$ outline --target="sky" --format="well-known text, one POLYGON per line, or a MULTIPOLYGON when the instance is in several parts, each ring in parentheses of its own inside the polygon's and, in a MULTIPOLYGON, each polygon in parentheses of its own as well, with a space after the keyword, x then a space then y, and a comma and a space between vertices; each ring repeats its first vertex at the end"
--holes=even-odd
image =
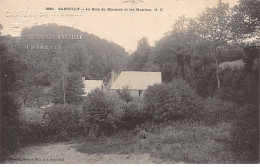
MULTIPOLYGON (((206 7, 212 7, 216 5, 219 0, 4 0, 0 0, 0 24, 4 25, 1 31, 2 35, 6 35, 19 36, 23 27, 30 27, 37 24, 54 23, 71 26, 85 32, 95 35, 124 47, 126 51, 131 53, 136 49, 138 40, 144 37, 148 38, 150 45, 154 46, 154 43, 164 36, 165 33, 171 30, 172 25, 177 18, 183 15, 193 18, 206 9, 206 7), (57 8, 80 8, 79 11, 75 10, 65 11, 69 14, 75 16, 60 16, 62 11, 57 8), (115 8, 128 9, 128 11, 107 11, 108 8, 115 8), (150 9, 153 11, 137 11, 136 8, 145 9, 150 9), (105 11, 93 11, 92 8, 106 9, 105 11), (54 11, 47 11, 45 7, 50 7, 54 8, 54 11), (80 10, 90 8, 90 11, 80 10), (136 11, 129 11, 129 8, 134 9, 136 11), (158 11, 154 11, 156 7, 158 11)), ((232 8, 237 3, 238 0, 222 0, 222 2, 228 2, 232 8)))

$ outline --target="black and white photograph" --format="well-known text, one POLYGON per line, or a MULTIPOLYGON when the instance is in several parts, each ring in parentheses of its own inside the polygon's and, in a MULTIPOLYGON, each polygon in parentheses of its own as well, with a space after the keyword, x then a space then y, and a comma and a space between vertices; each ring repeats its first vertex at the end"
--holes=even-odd
POLYGON ((259 91, 260 35, 260 0, 0 0, 0 164, 175 164, 259 164, 259 91))

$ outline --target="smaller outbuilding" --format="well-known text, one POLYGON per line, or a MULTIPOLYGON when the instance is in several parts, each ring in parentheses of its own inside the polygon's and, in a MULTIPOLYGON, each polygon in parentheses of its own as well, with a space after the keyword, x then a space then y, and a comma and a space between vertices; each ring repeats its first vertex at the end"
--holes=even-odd
POLYGON ((104 91, 105 91, 105 87, 103 81, 101 80, 85 80, 85 77, 83 77, 82 80, 83 80, 84 88, 84 92, 83 96, 87 96, 90 92, 96 89, 98 89, 104 91))

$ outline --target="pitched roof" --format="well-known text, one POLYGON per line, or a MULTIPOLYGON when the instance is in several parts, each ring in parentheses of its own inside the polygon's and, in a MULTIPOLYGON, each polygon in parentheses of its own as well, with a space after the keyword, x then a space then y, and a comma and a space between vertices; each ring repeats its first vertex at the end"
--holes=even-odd
MULTIPOLYGON (((234 69, 235 68, 242 68, 246 65, 245 64, 242 59, 239 59, 239 60, 228 62, 224 62, 220 64, 219 63, 219 68, 223 68, 224 69, 228 67, 230 67, 234 69)), ((255 58, 254 61, 253 68, 256 68, 256 70, 259 66, 260 62, 260 58, 255 58)))
POLYGON ((145 90, 150 86, 154 84, 158 83, 158 84, 162 82, 161 77, 161 72, 151 72, 133 71, 122 71, 119 76, 116 80, 112 85, 110 89, 122 89, 125 87, 126 87, 131 90, 145 90))
POLYGON ((87 94, 93 90, 97 89, 97 88, 101 89, 103 85, 103 81, 101 80, 83 80, 84 87, 84 91, 86 95, 87 94))
POLYGON ((244 63, 241 58, 240 60, 223 62, 224 63, 219 64, 219 68, 223 68, 223 69, 227 67, 236 68, 240 68, 244 66, 244 63))

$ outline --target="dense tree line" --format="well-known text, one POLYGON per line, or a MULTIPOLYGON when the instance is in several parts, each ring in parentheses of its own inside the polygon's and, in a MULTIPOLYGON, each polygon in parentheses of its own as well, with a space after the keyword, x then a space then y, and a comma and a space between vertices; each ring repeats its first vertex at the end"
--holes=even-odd
POLYGON ((233 143, 238 152, 244 153, 240 161, 247 162, 256 162, 259 154, 259 137, 259 93, 259 67, 254 65, 255 61, 259 57, 259 16, 260 6, 259 1, 249 0, 241 0, 234 8, 230 9, 228 4, 219 2, 214 8, 208 8, 197 17, 193 19, 182 16, 174 23, 172 29, 151 48, 147 38, 142 38, 138 43, 137 50, 128 57, 124 49, 116 44, 101 39, 93 35, 68 27, 58 27, 51 25, 36 26, 24 29, 20 38, 5 36, 0 36, 1 72, 1 152, 5 156, 19 147, 21 141, 26 140, 25 136, 19 135, 23 127, 20 121, 18 112, 21 105, 37 107, 52 102, 62 104, 49 108, 45 116, 47 121, 46 125, 40 127, 46 136, 54 134, 53 138, 62 138, 82 134, 98 136, 110 134, 116 131, 119 126, 128 129, 135 129, 134 121, 138 118, 138 124, 150 120, 154 122, 169 121, 177 119, 192 119, 201 120, 210 124, 226 121, 235 120, 236 126, 233 135, 233 143), (110 77, 110 73, 113 69, 118 72, 126 68, 135 71, 162 71, 163 84, 150 87, 145 97, 144 103, 140 102, 135 103, 126 90, 116 98, 100 91, 93 91, 82 106, 71 106, 82 102, 82 75, 88 79, 101 79, 107 82, 110 77), (82 34, 82 40, 34 40, 28 39, 28 35, 35 35, 82 34), (244 64, 243 68, 218 68, 221 62, 243 59, 244 64), (26 45, 60 45, 62 49, 54 50, 36 50, 26 49, 26 45), (246 44, 242 41, 249 36, 258 39, 256 43, 246 44), (75 135, 70 132, 77 131, 75 135), (61 133, 57 131, 57 125, 61 133), (128 120, 132 123, 130 127, 128 120))
MULTIPOLYGON (((111 70, 118 71, 122 70, 127 54, 121 46, 105 40, 91 34, 85 33, 73 28, 65 27, 58 27, 55 25, 41 25, 23 29, 20 37, 13 37, 9 35, 4 36, 0 36, 1 68, 1 158, 3 158, 20 147, 20 142, 25 140, 32 141, 25 136, 33 136, 38 133, 39 129, 36 125, 32 126, 21 121, 20 114, 21 106, 38 108, 51 102, 65 105, 65 103, 70 104, 78 104, 82 103, 83 86, 82 77, 86 77, 86 79, 99 79, 108 82, 110 78, 110 74, 111 70), (75 34, 82 35, 82 40, 58 40, 57 37, 62 34, 75 34), (31 46, 56 46, 60 45, 60 49, 31 49, 31 46), (33 36, 37 37, 45 35, 53 36, 57 39, 29 39, 33 36), (33 133, 29 135, 27 132, 33 133)), ((2 24, 0 27, 2 29, 2 24)))
MULTIPOLYGON (((253 0, 241 0, 231 9, 228 4, 219 1, 215 7, 209 8, 193 19, 182 16, 174 23, 171 30, 165 36, 155 43, 154 47, 149 46, 147 38, 142 38, 138 43, 137 50, 129 56, 128 67, 129 70, 156 71, 162 71, 162 82, 169 83, 175 82, 176 78, 184 80, 194 89, 199 96, 210 99, 204 101, 208 107, 208 114, 212 118, 217 119, 217 113, 223 116, 220 119, 232 118, 236 120, 236 128, 233 133, 234 137, 233 146, 241 156, 241 160, 245 162, 258 162, 259 150, 253 148, 259 148, 259 65, 259 61, 260 17, 259 13, 260 9, 260 2, 253 0), (242 68, 234 67, 220 68, 219 64, 228 61, 233 61, 241 59, 244 64, 242 68), (218 109, 222 105, 229 102, 234 103, 236 107, 231 107, 230 113, 225 109, 218 109)), ((154 96, 160 96, 160 91, 165 91, 164 95, 171 91, 166 91, 163 89, 171 89, 169 86, 161 87, 157 94, 153 92, 154 96)), ((157 106, 164 104, 167 100, 161 103, 157 106)), ((153 102, 150 107, 157 104, 153 102)), ((214 119, 210 119, 210 122, 214 122, 214 119)), ((157 91, 152 89, 150 91, 157 91)), ((153 111, 158 112, 158 110, 153 111)))
POLYGON ((19 112, 20 105, 17 101, 14 91, 15 91, 15 83, 17 80, 17 74, 18 70, 14 67, 18 64, 17 63, 15 55, 17 54, 13 48, 8 48, 8 43, 11 43, 12 41, 5 39, 1 37, 0 42, 1 68, 0 72, 1 82, 1 97, 0 95, 1 104, 0 102, 1 108, 0 123, 1 142, 0 161, 2 161, 2 158, 8 155, 10 151, 14 151, 17 147, 17 142, 20 138, 19 134, 20 130, 19 112), (7 43, 3 42, 3 40, 7 40, 7 43))
POLYGON ((228 4, 219 2, 215 7, 209 8, 193 19, 182 16, 173 24, 172 29, 164 37, 157 41, 154 47, 149 46, 147 38, 143 38, 138 42, 138 46, 136 51, 130 55, 128 63, 128 69, 138 71, 161 71, 163 82, 170 82, 175 78, 181 78, 189 82, 199 95, 205 97, 214 96, 221 88, 226 86, 222 81, 224 78, 223 73, 219 67, 222 62, 238 60, 242 59, 246 64, 245 69, 252 69, 254 62, 259 56, 259 40, 249 44, 244 43, 243 40, 249 37, 253 37, 255 39, 259 39, 259 2, 255 1, 249 1, 241 0, 238 4, 231 9, 228 4))
MULTIPOLYGON (((77 73, 78 80, 84 77, 87 79, 93 79, 104 80, 104 82, 108 82, 110 78, 110 74, 112 70, 120 72, 123 69, 127 54, 123 48, 113 43, 97 37, 91 34, 85 33, 73 28, 67 27, 58 27, 54 25, 41 25, 23 29, 21 34, 21 38, 16 38, 9 36, 5 36, 1 37, 1 42, 7 46, 7 54, 9 54, 10 59, 14 59, 16 73, 15 74, 17 78, 14 85, 15 89, 20 101, 26 106, 39 106, 50 103, 53 95, 52 94, 57 90, 49 91, 45 91, 60 86, 64 87, 58 89, 62 90, 65 87, 69 86, 66 90, 70 95, 73 88, 70 88, 70 76, 77 73), (77 40, 69 39, 58 39, 58 36, 65 35, 66 34, 71 34, 82 35, 82 38, 77 40), (55 46, 61 49, 36 49, 37 46, 55 46), (51 37, 56 39, 40 39, 41 37, 47 35, 51 37), (31 45, 35 47, 34 49, 31 49, 31 45)), ((58 97, 54 100, 56 103, 58 97)), ((79 84, 79 89, 82 88, 79 84)))

